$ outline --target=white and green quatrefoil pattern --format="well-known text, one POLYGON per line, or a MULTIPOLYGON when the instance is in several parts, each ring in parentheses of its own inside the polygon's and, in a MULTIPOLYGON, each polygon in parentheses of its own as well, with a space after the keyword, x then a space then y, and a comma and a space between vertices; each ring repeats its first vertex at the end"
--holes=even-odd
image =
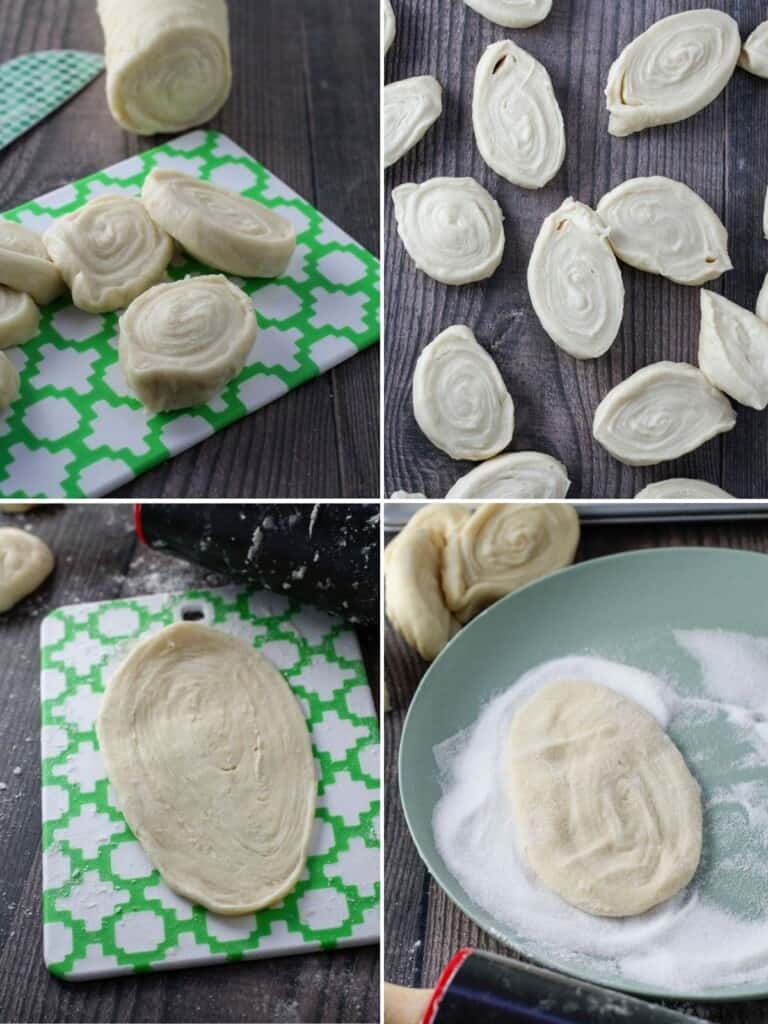
POLYGON ((233 588, 71 606, 54 611, 42 626, 42 814, 44 950, 47 967, 61 978, 77 979, 307 952, 379 941, 379 751, 377 722, 356 636, 331 616, 278 595, 233 588), (104 688, 115 668, 137 641, 191 614, 254 645, 279 668, 302 705, 310 727, 318 779, 318 798, 314 830, 306 871, 293 892, 275 907, 239 917, 221 917, 189 902, 166 886, 124 821, 103 767, 94 724, 104 688))
MULTIPOLYGON (((0 497, 98 497, 107 493, 374 344, 379 338, 379 265, 375 258, 228 138, 216 131, 195 131, 10 211, 2 216, 40 232, 59 217, 104 194, 139 195, 144 179, 154 167, 173 168, 257 199, 291 221, 297 229, 297 249, 284 277, 275 280, 230 278, 252 297, 260 332, 244 371, 208 404, 172 413, 149 415, 126 386, 117 358, 118 314, 90 315, 75 308, 67 295, 42 310, 39 337, 6 353, 20 372, 21 394, 8 410, 0 412, 0 497)), ((212 271, 189 258, 179 256, 168 269, 172 279, 212 271)), ((274 458, 293 457, 293 453, 281 453, 278 438, 274 458)))

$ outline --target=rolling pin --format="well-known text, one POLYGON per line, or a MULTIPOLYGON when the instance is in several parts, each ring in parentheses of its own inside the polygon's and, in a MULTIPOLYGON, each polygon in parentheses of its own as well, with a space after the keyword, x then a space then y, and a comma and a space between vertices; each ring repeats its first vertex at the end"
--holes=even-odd
POLYGON ((705 1024, 698 1019, 607 989, 589 984, 536 967, 468 948, 460 951, 447 965, 434 990, 414 990, 384 983, 384 1024, 504 1024, 521 1024, 526 1021, 541 1024, 692 1024, 705 1024))
POLYGON ((231 581, 285 595, 335 613, 352 625, 377 625, 379 616, 379 554, 380 518, 378 505, 300 504, 141 504, 135 505, 135 528, 141 543, 222 575, 231 581))

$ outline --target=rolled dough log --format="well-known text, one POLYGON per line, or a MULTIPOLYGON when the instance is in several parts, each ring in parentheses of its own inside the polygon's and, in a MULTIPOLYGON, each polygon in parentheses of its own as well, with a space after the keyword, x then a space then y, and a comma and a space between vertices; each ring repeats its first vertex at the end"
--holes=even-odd
POLYGON ((50 550, 44 542, 26 531, 11 527, 0 528, 0 613, 7 611, 39 587, 48 576, 54 567, 54 558, 50 550))
POLYGON ((21 225, 0 218, 0 284, 19 292, 29 294, 38 305, 46 305, 65 292, 64 282, 59 271, 50 259, 41 236, 21 225))
POLYGON ((18 372, 7 356, 0 352, 0 410, 4 409, 11 405, 18 396, 20 388, 20 378, 18 372))
POLYGON ((563 499, 571 486, 566 467, 557 460, 546 454, 535 452, 514 452, 500 455, 479 465, 457 480, 448 492, 445 498, 464 499, 563 499))
POLYGON ((10 348, 24 343, 38 334, 40 313, 37 306, 29 295, 0 285, 0 349, 10 348))

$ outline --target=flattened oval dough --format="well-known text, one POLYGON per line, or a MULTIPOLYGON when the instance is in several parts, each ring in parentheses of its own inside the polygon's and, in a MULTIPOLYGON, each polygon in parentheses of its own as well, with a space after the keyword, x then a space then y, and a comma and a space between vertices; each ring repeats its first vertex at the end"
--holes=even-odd
POLYGON ((744 405, 760 410, 768 406, 768 324, 750 311, 711 291, 702 289, 700 293, 701 319, 698 358, 700 368, 711 384, 744 405))
POLYGON ((557 174, 565 158, 566 140, 563 118, 546 68, 519 46, 508 39, 489 45, 479 62, 475 74, 472 111, 475 139, 483 159, 496 173, 516 185, 530 189, 540 189, 557 174))
POLYGON ((768 274, 766 274, 756 303, 755 310, 756 315, 764 322, 768 323, 768 274))
POLYGON ((394 42, 396 34, 396 21, 393 9, 391 4, 391 0, 381 0, 381 34, 385 55, 387 54, 394 42))
POLYGON ((38 588, 50 574, 54 566, 54 558, 50 550, 44 542, 26 531, 11 527, 0 528, 0 614, 7 611, 38 588))
POLYGON ((545 685, 524 703, 512 718, 505 747, 504 770, 515 823, 519 853, 541 882, 567 902, 590 914, 613 917, 641 914, 682 890, 693 878, 700 859, 702 843, 701 791, 676 746, 652 716, 634 702, 606 687, 589 682, 565 681, 545 685))
POLYGON ((390 167, 398 161, 421 140, 428 130, 442 114, 442 87, 437 79, 432 76, 426 75, 405 79, 385 86, 382 95, 382 112, 384 143, 384 167, 390 167))
POLYGON ((602 197, 596 209, 609 229, 609 243, 620 260, 641 270, 661 275, 681 284, 698 285, 715 279, 733 267, 728 254, 728 236, 725 227, 710 206, 685 184, 665 177, 654 177, 629 179, 602 197))
POLYGON ((636 500, 698 499, 731 499, 732 495, 713 484, 700 480, 688 478, 671 478, 648 485, 635 495, 636 500))
POLYGON ((109 683, 97 718, 97 736, 108 774, 127 822, 167 884, 175 891, 214 912, 228 916, 248 913, 276 903, 294 888, 305 867, 315 808, 316 785, 309 732, 299 704, 281 675, 268 660, 238 638, 195 622, 172 625, 136 646, 109 683))
POLYGON ((553 0, 464 0, 467 5, 491 21, 503 27, 520 28, 530 27, 541 22, 549 15, 553 0))
POLYGON ((61 274, 50 259, 41 236, 21 225, 0 218, 0 284, 31 296, 38 305, 46 305, 63 294, 65 287, 61 274))
POLYGON ((615 458, 629 465, 652 465, 679 457, 697 448, 718 434, 732 429, 736 422, 736 415, 725 395, 711 385, 703 373, 691 364, 662 361, 642 368, 611 390, 600 403, 594 415, 593 436, 615 458))
POLYGON ((759 77, 768 78, 768 19, 757 26, 744 42, 738 64, 744 69, 759 77))
POLYGON ((503 257, 505 242, 502 211, 498 204, 486 190, 472 178, 446 178, 433 178, 420 185, 409 183, 399 186, 392 193, 399 235, 416 266, 437 281, 449 285, 460 285, 474 282, 490 277, 498 267, 503 257))
POLYGON ((535 452, 516 452, 500 455, 476 467, 455 482, 445 498, 462 499, 560 499, 566 497, 570 484, 566 467, 557 460, 546 454, 535 452))
POLYGON ((240 276, 270 278, 283 276, 296 247, 296 232, 290 221, 263 205, 239 194, 174 170, 156 168, 148 176, 142 189, 142 200, 153 221, 180 243, 187 252, 209 267, 240 276))
POLYGON ((19 395, 20 385, 20 377, 18 372, 7 356, 0 352, 0 410, 4 409, 11 405, 19 395))
POLYGON ((40 315, 38 307, 29 295, 0 285, 0 350, 20 345, 35 337, 38 332, 40 315))
POLYGON ((598 358, 609 349, 618 334, 624 311, 624 288, 620 268, 608 240, 608 229, 600 217, 589 207, 570 198, 544 220, 532 252, 527 271, 528 290, 535 311, 545 331, 556 344, 576 359, 598 358))

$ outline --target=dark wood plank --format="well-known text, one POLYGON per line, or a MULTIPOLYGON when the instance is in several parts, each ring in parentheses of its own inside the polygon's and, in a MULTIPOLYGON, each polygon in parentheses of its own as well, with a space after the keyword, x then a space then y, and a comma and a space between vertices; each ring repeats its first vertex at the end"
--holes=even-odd
MULTIPOLYGON (((569 195, 593 206, 608 189, 631 177, 659 174, 685 181, 719 212, 731 234, 730 251, 737 269, 709 286, 752 308, 768 262, 761 226, 768 134, 762 128, 768 118, 768 83, 738 70, 724 94, 693 119, 619 139, 608 136, 603 92, 610 64, 635 36, 662 16, 703 6, 696 0, 643 0, 619 4, 612 0, 555 0, 551 15, 540 25, 516 33, 494 25, 457 0, 394 0, 399 34, 387 60, 387 82, 425 73, 436 75, 445 88, 444 114, 420 145, 385 174, 385 209, 387 302, 385 479, 387 494, 397 487, 439 497, 472 465, 453 461, 428 442, 414 422, 410 392, 413 369, 420 350, 450 323, 467 323, 496 360, 517 406, 514 450, 540 449, 564 461, 573 482, 570 497, 631 497, 648 482, 672 476, 696 476, 720 484, 740 497, 764 497, 768 483, 768 418, 740 407, 736 430, 675 462, 647 468, 624 467, 591 440, 593 410, 609 389, 643 366, 662 359, 696 362, 699 316, 697 288, 687 288, 623 266, 626 302, 623 327, 612 349, 598 360, 578 362, 560 350, 545 334, 532 308, 524 279, 528 259, 542 220, 569 195), (474 143, 471 118, 472 82, 477 61, 488 44, 509 35, 548 67, 566 124, 568 153, 562 170, 540 191, 525 191, 503 180, 484 164, 474 143), (390 192, 396 185, 440 175, 472 175, 494 194, 504 210, 508 245, 502 265, 489 281, 455 289, 438 284, 415 269, 396 234, 390 192)), ((765 17, 764 5, 754 0, 714 0, 709 6, 728 11, 737 19, 744 35, 765 17)))

